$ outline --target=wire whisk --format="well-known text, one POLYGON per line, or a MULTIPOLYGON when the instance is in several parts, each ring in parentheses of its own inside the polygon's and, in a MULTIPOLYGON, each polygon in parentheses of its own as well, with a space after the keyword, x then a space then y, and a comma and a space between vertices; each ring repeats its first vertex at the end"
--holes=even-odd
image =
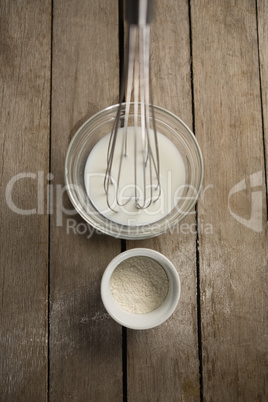
POLYGON ((150 25, 152 18, 153 0, 126 0, 126 19, 128 26, 128 43, 124 77, 118 110, 110 137, 107 154, 107 165, 104 182, 107 204, 111 210, 116 211, 116 206, 123 206, 132 201, 137 209, 146 209, 154 202, 159 199, 161 193, 159 152, 155 119, 151 93, 150 86, 150 25), (124 192, 122 176, 127 174, 129 182, 133 183, 127 196, 121 196, 124 192), (123 101, 125 95, 125 104, 123 101))

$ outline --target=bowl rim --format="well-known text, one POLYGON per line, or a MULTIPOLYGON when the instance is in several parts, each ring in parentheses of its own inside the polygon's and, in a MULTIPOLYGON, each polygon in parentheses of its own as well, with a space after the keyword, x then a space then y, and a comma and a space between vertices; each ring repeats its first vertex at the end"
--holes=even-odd
POLYGON ((174 312, 178 304, 181 293, 181 283, 179 275, 173 263, 165 256, 161 253, 155 250, 147 248, 135 248, 124 251, 113 258, 107 266, 102 276, 101 283, 101 298, 104 306, 109 315, 119 324, 128 328, 138 330, 150 329, 160 325, 166 321, 174 312), (163 303, 156 309, 150 312, 142 314, 134 314, 122 309, 114 300, 111 294, 109 286, 111 277, 114 271, 121 262, 135 256, 143 256, 151 258, 158 262, 166 272, 169 280, 169 291, 163 303))
MULTIPOLYGON (((202 152, 196 137, 191 129, 177 115, 162 107, 150 104, 153 109, 170 117, 181 124, 190 136, 196 149, 196 153, 198 156, 198 163, 200 167, 199 173, 199 187, 195 189, 195 194, 187 207, 188 208, 179 215, 172 224, 166 225, 160 230, 156 230, 155 232, 143 230, 142 235, 139 230, 135 227, 137 230, 131 235, 131 227, 111 221, 105 216, 102 217, 112 224, 104 224, 100 225, 92 219, 90 219, 90 214, 86 214, 78 203, 81 204, 81 200, 77 202, 72 190, 72 184, 68 177, 69 171, 68 167, 71 153, 74 145, 86 126, 90 125, 93 121, 97 121, 99 117, 113 111, 117 111, 120 105, 123 109, 126 105, 126 103, 117 104, 111 105, 97 112, 84 122, 77 130, 71 140, 68 147, 65 159, 64 172, 64 177, 66 189, 70 200, 73 206, 83 219, 95 229, 107 235, 109 235, 115 238, 119 238, 129 240, 141 240, 155 237, 167 232, 172 227, 177 223, 184 219, 196 203, 200 194, 204 176, 204 164, 202 152), (130 228, 127 233, 122 233, 122 227, 130 228), (118 230, 112 229, 113 226, 119 228, 118 230)), ((151 226, 155 227, 158 221, 151 224, 144 224, 137 227, 146 228, 146 229, 151 226)), ((129 105, 135 105, 132 101, 129 105)))

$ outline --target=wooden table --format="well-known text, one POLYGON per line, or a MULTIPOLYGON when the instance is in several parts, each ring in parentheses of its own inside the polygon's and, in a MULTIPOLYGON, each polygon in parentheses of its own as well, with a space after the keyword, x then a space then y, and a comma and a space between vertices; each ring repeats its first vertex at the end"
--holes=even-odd
POLYGON ((154 102, 178 115, 194 131, 203 153, 205 165, 204 183, 196 209, 172 231, 150 240, 122 242, 92 230, 73 212, 64 187, 64 162, 68 144, 79 126, 97 111, 118 101, 120 56, 118 38, 122 41, 121 9, 115 0, 2 0, 0 4, 1 110, 1 245, 0 401, 48 401, 174 401, 267 401, 267 249, 268 83, 268 0, 188 0, 162 0, 157 1, 152 31, 152 52, 151 56, 154 102), (166 255, 175 265, 181 278, 182 292, 178 307, 170 319, 155 329, 143 331, 126 330, 111 319, 103 307, 100 296, 100 280, 107 263, 124 248, 130 249, 139 246, 155 249, 166 255))

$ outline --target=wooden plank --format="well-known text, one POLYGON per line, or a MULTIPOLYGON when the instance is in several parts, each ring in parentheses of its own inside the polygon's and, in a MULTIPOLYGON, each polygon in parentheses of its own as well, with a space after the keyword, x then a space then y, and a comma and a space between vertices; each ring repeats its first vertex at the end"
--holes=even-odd
POLYGON ((0 75, 1 97, 0 103, 1 117, 1 197, 0 218, 1 222, 0 237, 0 290, 1 294, 0 333, 1 344, 0 349, 0 400, 5 401, 46 401, 47 391, 47 291, 48 219, 46 212, 45 190, 49 159, 49 116, 51 17, 50 1, 30 0, 26 2, 18 0, 12 1, 5 0, 0 2, 0 57, 1 71, 0 75))
MULTIPOLYGON (((172 317, 159 327, 144 331, 127 330, 127 387, 129 401, 182 401, 199 400, 199 371, 197 329, 196 290, 196 254, 195 211, 183 221, 184 227, 176 226, 172 232, 149 240, 131 242, 127 242, 127 247, 148 247, 159 251, 169 258, 176 267, 180 276, 182 287, 182 292, 178 307, 172 317)), ((192 128, 192 115, 189 26, 188 9, 188 1, 181 1, 178 7, 177 1, 157 1, 155 12, 155 19, 152 25, 152 52, 151 56, 152 70, 152 86, 155 104, 163 107, 178 115, 192 128)))
MULTIPOLYGON (((120 241, 95 233, 91 236, 89 231, 83 234, 84 222, 76 215, 62 214, 62 224, 59 215, 61 199, 54 199, 54 214, 51 221, 50 326, 50 400, 55 401, 71 399, 78 401, 118 401, 122 399, 122 345, 121 328, 107 315, 100 298, 100 283, 102 274, 109 261, 120 252, 120 241), (71 218, 74 222, 74 229, 69 229, 71 218)), ((118 101, 119 86, 118 73, 118 14, 116 2, 98 1, 90 1, 54 0, 53 35, 53 81, 52 104, 52 168, 54 186, 64 189, 64 160, 70 140, 79 126, 89 117, 103 108, 118 101)), ((66 209, 73 209, 65 193, 62 200, 66 209)))
MULTIPOLYGON (((267 114, 268 106, 268 21, 268 2, 264 0, 257 0, 258 24, 259 51, 260 63, 260 75, 261 81, 262 99, 263 121, 264 138, 266 161, 266 173, 268 168, 268 112, 267 114)), ((267 172, 266 177, 267 197, 268 195, 268 174, 267 172)))
POLYGON ((204 400, 209 401, 224 401, 267 400, 267 394, 265 353, 267 353, 267 234, 264 168, 264 151, 263 147, 256 17, 256 5, 254 0, 246 0, 242 2, 225 1, 193 0, 191 4, 192 13, 194 88, 196 134, 203 151, 206 169, 204 186, 210 186, 205 198, 199 209, 199 218, 213 226, 213 237, 200 233, 200 258, 204 400))

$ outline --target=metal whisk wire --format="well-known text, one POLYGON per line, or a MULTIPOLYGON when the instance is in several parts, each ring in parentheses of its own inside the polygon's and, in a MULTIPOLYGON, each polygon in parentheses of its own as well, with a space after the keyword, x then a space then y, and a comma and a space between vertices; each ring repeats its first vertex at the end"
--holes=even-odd
POLYGON ((125 206, 131 199, 135 199, 135 205, 137 209, 143 209, 147 208, 160 197, 161 193, 160 178, 160 170, 159 151, 153 105, 150 100, 150 25, 147 21, 148 0, 140 0, 141 5, 139 11, 139 17, 138 22, 130 23, 128 33, 128 50, 127 69, 125 69, 124 84, 124 88, 111 134, 108 147, 107 158, 107 166, 104 181, 104 187, 106 195, 107 204, 111 210, 116 211, 110 201, 110 194, 111 186, 113 186, 115 191, 115 199, 117 206, 125 206), (129 197, 124 202, 120 200, 120 187, 123 162, 126 162, 128 158, 128 136, 133 135, 133 131, 129 134, 130 109, 132 105, 133 110, 132 123, 134 127, 134 194, 129 197), (116 163, 114 161, 115 153, 119 146, 120 152, 119 161, 116 174, 114 171, 116 163), (124 105, 122 101, 124 93, 126 91, 126 101, 124 105), (139 150, 138 143, 142 143, 142 148, 139 150), (118 134, 121 129, 120 136, 118 134))

